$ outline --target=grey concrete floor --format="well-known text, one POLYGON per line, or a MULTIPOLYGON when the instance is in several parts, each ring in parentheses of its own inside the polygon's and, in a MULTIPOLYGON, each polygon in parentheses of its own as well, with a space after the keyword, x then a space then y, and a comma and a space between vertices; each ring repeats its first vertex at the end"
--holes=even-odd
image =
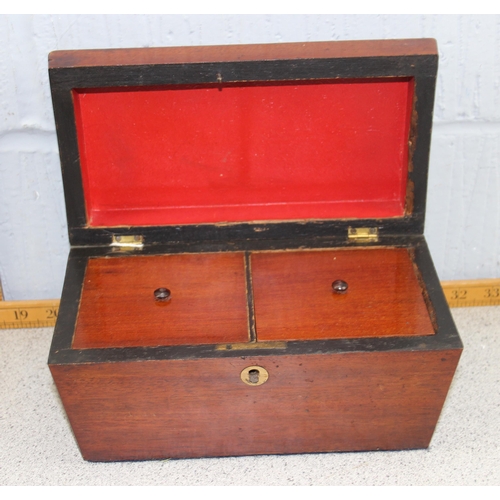
POLYGON ((451 310, 465 346, 457 372, 429 449, 410 451, 318 454, 113 463, 89 463, 82 460, 46 364, 53 329, 13 330, 0 330, 0 485, 500 485, 500 306, 451 310))

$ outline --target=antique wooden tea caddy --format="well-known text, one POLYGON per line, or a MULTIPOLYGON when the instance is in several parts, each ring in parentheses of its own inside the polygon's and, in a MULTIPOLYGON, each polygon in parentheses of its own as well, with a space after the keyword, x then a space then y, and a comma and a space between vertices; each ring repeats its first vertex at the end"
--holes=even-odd
POLYGON ((361 450, 426 448, 429 444, 462 350, 423 235, 428 164, 437 63, 435 40, 388 40, 241 46, 62 51, 50 54, 50 77, 64 183, 71 248, 59 314, 49 359, 50 368, 83 457, 95 461, 361 450))

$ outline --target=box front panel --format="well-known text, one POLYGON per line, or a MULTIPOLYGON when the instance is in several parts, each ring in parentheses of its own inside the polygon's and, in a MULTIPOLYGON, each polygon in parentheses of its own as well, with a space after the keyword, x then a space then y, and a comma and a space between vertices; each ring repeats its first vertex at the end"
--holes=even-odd
POLYGON ((51 370, 84 458, 97 461, 287 453, 422 448, 428 446, 460 354, 456 351, 347 353, 343 354, 247 357, 243 356, 217 359, 151 361, 72 366, 51 366, 51 370), (270 375, 263 385, 249 386, 240 379, 241 370, 254 365, 264 368, 270 375))

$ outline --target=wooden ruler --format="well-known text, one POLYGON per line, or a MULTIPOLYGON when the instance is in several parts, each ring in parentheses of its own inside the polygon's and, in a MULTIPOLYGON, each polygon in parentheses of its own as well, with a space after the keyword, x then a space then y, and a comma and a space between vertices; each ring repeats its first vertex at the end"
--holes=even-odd
POLYGON ((59 300, 53 299, 51 300, 15 301, 0 301, 0 329, 23 328, 29 328, 50 327, 54 326, 57 318, 59 304, 59 300))
POLYGON ((500 279, 485 279, 483 280, 445 281, 441 283, 447 300, 450 307, 494 306, 495 305, 500 305, 500 279))
MULTIPOLYGON (((54 326, 57 318, 59 303, 58 299, 46 300, 22 301, 2 301, 0 295, 0 329, 26 328, 49 327, 54 326)), ((442 282, 443 289, 447 300, 450 307, 463 307, 500 305, 500 279, 486 279, 484 280, 446 281, 442 282)))

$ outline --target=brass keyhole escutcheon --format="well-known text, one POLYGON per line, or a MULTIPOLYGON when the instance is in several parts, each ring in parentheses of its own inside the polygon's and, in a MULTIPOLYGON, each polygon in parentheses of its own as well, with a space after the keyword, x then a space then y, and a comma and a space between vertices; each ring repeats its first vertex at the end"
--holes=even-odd
POLYGON ((269 376, 267 370, 262 367, 258 366, 249 366, 242 371, 240 375, 241 380, 246 384, 252 386, 258 386, 264 384, 268 380, 269 376))

